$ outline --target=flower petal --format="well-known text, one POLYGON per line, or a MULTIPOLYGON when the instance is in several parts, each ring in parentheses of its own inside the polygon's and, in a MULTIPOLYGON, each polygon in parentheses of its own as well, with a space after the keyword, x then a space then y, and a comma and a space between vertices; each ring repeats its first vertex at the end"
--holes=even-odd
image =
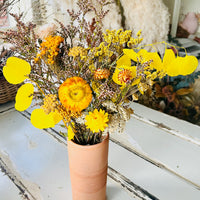
POLYGON ((171 49, 166 49, 165 52, 163 59, 163 64, 164 68, 168 65, 173 61, 174 61, 176 57, 175 56, 174 51, 171 49))
POLYGON ((21 59, 16 57, 10 57, 7 59, 6 66, 3 67, 3 74, 7 81, 12 84, 17 84, 21 83, 25 80, 27 75, 29 75, 31 71, 31 67, 29 63, 24 60, 21 59))
POLYGON ((129 76, 130 80, 131 80, 136 77, 136 66, 127 66, 123 65, 119 67, 117 67, 116 66, 115 71, 112 78, 114 82, 118 84, 119 85, 126 85, 126 82, 120 81, 119 79, 119 75, 122 71, 123 73, 123 70, 127 70, 129 72, 130 78, 129 76))
POLYGON ((174 61, 170 63, 171 64, 167 66, 167 71, 166 71, 169 76, 188 75, 194 72, 198 65, 198 61, 196 57, 194 56, 187 56, 187 55, 184 57, 177 57, 174 61))
MULTIPOLYGON (((180 69, 181 76, 182 75, 188 75, 194 72, 196 69, 198 65, 198 59, 194 56, 187 56, 186 54, 186 56, 182 58, 182 65, 180 69)), ((182 57, 178 57, 177 59, 178 59, 182 57)))
POLYGON ((150 52, 145 55, 145 60, 143 61, 153 61, 150 63, 150 67, 153 69, 157 69, 155 70, 161 71, 163 68, 162 60, 161 59, 157 52, 150 52))
POLYGON ((31 83, 27 83, 23 85, 18 89, 15 99, 15 109, 19 111, 23 111, 25 110, 31 105, 32 101, 33 95, 32 95, 34 91, 34 87, 31 83))
POLYGON ((73 139, 75 135, 71 127, 72 126, 68 126, 68 139, 69 141, 73 139))
POLYGON ((55 112, 51 112, 50 115, 52 115, 53 119, 55 124, 59 123, 62 119, 62 117, 60 113, 56 110, 55 112))
POLYGON ((122 65, 131 66, 131 59, 128 57, 130 56, 124 55, 118 59, 117 63, 117 67, 120 67, 122 65))
POLYGON ((132 58, 132 60, 137 62, 137 60, 138 54, 132 49, 124 49, 123 51, 125 55, 127 55, 131 60, 132 58))
POLYGON ((48 114, 49 115, 45 114, 45 113, 43 109, 39 108, 40 109, 35 109, 31 114, 31 123, 37 128, 41 129, 53 127, 55 126, 55 121, 53 117, 52 113, 48 114))

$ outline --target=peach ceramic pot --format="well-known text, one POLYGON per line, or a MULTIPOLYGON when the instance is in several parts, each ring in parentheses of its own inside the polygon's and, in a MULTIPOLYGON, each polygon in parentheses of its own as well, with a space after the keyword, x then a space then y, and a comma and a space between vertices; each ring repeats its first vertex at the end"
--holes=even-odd
POLYGON ((88 146, 79 145, 71 141, 68 141, 68 152, 69 160, 70 174, 73 200, 106 200, 106 190, 107 176, 108 158, 109 136, 108 134, 107 136, 101 143, 93 145, 86 145, 88 146))

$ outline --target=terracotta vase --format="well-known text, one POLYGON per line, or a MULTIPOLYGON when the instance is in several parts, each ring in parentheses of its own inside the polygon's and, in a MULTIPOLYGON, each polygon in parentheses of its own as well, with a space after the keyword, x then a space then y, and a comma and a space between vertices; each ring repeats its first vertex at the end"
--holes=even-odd
POLYGON ((109 135, 100 143, 93 145, 86 145, 88 146, 79 145, 71 141, 68 141, 68 152, 69 160, 70 174, 73 200, 106 200, 106 191, 107 175, 108 157, 109 135))

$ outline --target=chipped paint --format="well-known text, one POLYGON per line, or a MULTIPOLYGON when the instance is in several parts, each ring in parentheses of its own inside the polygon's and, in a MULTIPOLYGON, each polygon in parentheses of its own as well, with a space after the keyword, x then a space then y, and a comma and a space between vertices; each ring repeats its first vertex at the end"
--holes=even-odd
POLYGON ((110 167, 108 167, 108 176, 117 182, 132 195, 140 200, 158 200, 158 198, 151 194, 147 191, 142 188, 134 183, 130 180, 112 168, 110 167))
POLYGON ((155 159, 151 158, 148 154, 144 152, 134 148, 135 147, 126 146, 128 145, 124 143, 117 140, 111 135, 110 138, 111 141, 118 145, 119 145, 132 153, 133 153, 143 159, 156 166, 161 169, 165 170, 167 172, 172 174, 183 181, 191 185, 197 189, 200 190, 200 185, 190 180, 179 174, 173 170, 171 168, 160 162, 155 159))
POLYGON ((143 122, 148 124, 154 127, 156 127, 160 129, 165 131, 165 132, 175 136, 188 142, 192 142, 190 143, 200 146, 200 140, 197 138, 192 137, 186 134, 176 130, 172 129, 164 124, 163 123, 159 123, 148 119, 140 116, 136 114, 133 114, 132 117, 143 122))
MULTIPOLYGON (((171 168, 160 162, 155 159, 151 158, 147 153, 143 151, 139 144, 133 145, 132 142, 125 140, 124 141, 123 133, 121 137, 120 136, 120 135, 115 134, 111 134, 110 136, 110 140, 116 144, 133 153, 143 159, 156 166, 161 169, 162 169, 171 174, 172 174, 183 181, 193 186, 199 190, 200 190, 200 185, 194 182, 179 174, 173 170, 171 168)), ((61 136, 58 131, 57 131, 53 128, 49 129, 45 129, 44 131, 45 131, 55 138, 57 141, 67 146, 67 143, 66 139, 61 136)), ((165 128, 167 130, 173 130, 163 124, 160 124, 160 126, 158 126, 158 123, 152 121, 145 118, 141 117, 138 115, 134 114, 133 118, 134 117, 139 120, 149 124, 150 125, 157 127, 161 129, 163 129, 161 127, 165 128)), ((18 112, 27 118, 28 119, 30 119, 30 113, 27 111, 23 111, 25 112, 18 112)))
MULTIPOLYGON (((161 162, 156 160, 157 159, 152 158, 145 152, 143 150, 140 145, 136 142, 134 141, 130 141, 130 138, 125 140, 123 136, 123 133, 121 137, 114 134, 110 136, 110 140, 116 144, 124 148, 125 149, 141 158, 157 167, 173 175, 183 181, 191 185, 199 190, 200 190, 200 185, 194 182, 179 174, 175 171, 161 162)), ((138 115, 134 114, 132 117, 136 118, 136 119, 155 127, 165 131, 166 133, 170 133, 172 135, 179 137, 179 138, 200 146, 200 142, 198 139, 194 138, 191 137, 178 131, 174 130, 167 126, 161 123, 158 123, 151 120, 149 120, 138 115)), ((133 183, 128 181, 127 178, 122 175, 118 174, 115 170, 109 167, 108 173, 108 177, 109 176, 118 183, 124 188, 136 196, 140 199, 148 199, 149 197, 143 190, 139 190, 139 192, 134 188, 134 184, 133 183)), ((52 136, 60 143, 66 146, 67 146, 67 142, 66 139, 61 136, 58 131, 57 131, 53 128, 43 130, 52 136)), ((26 111, 22 113, 20 111, 20 115, 21 114, 28 119, 30 119, 30 113, 26 111)))
POLYGON ((14 166, 9 157, 6 153, 1 151, 0 154, 0 168, 3 173, 8 176, 11 181, 13 182, 18 189, 19 191, 19 195, 21 195, 24 200, 43 200, 43 199, 40 193, 40 189, 39 186, 34 183, 28 181, 22 178, 14 166))

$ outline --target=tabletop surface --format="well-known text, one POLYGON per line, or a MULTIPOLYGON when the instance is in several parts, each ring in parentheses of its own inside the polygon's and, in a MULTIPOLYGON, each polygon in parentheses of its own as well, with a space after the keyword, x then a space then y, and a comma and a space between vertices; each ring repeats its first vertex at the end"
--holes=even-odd
MULTIPOLYGON (((133 199, 152 200, 200 200, 200 127, 187 122, 150 109, 134 102, 132 106, 134 113, 128 122, 124 133, 110 135, 109 148, 109 153, 107 193, 107 200, 129 200, 133 199)), ((41 130, 34 128, 30 122, 30 117, 31 109, 23 112, 19 112, 14 109, 14 102, 10 102, 5 104, 0 105, 0 196, 0 200, 18 200, 22 199, 33 200, 68 200, 72 199, 68 165, 67 146, 66 140, 59 135, 59 125, 52 129, 41 130)))

